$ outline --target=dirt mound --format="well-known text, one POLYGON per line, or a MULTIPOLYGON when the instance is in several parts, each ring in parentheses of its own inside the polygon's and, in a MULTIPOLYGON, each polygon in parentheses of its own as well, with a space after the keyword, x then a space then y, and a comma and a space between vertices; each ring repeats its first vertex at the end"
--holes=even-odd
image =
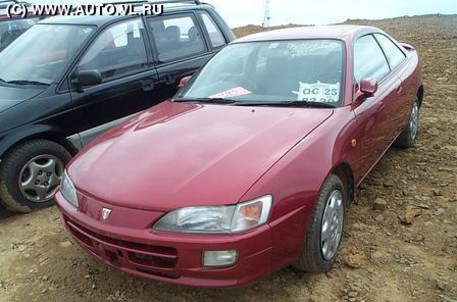
MULTIPOLYGON (((380 27, 402 42, 408 42, 417 48, 422 57, 425 85, 425 98, 421 114, 420 130, 417 146, 409 150, 390 150, 358 190, 356 203, 349 208, 342 248, 335 268, 326 275, 301 274, 287 268, 261 281, 246 287, 230 291, 189 289, 137 279, 108 268, 94 260, 73 243, 61 225, 55 208, 25 215, 17 215, 0 210, 0 301, 236 301, 440 301, 457 302, 457 70, 457 16, 434 16, 410 17, 376 21, 362 20, 349 20, 345 23, 374 25, 380 27)), ((263 29, 258 27, 249 26, 235 30, 240 37, 263 29)))
MULTIPOLYGON (((256 25, 248 25, 246 26, 240 27, 233 29, 234 33, 235 33, 236 37, 240 38, 248 35, 257 33, 265 31, 266 29, 260 26, 256 25)), ((306 25, 288 24, 288 25, 269 27, 268 30, 274 30, 287 28, 294 27, 311 26, 313 25, 306 25)))

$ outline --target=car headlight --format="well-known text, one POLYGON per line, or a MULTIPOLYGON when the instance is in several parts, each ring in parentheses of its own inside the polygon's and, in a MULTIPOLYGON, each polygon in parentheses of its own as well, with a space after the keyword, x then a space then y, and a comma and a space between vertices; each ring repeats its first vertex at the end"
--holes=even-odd
POLYGON ((250 201, 231 206, 199 207, 189 207, 176 210, 167 214, 158 221, 153 227, 154 230, 170 232, 183 233, 230 233, 246 231, 259 226, 265 224, 269 216, 273 199, 271 195, 269 195, 250 201))
POLYGON ((65 170, 60 186, 60 191, 65 200, 75 207, 79 206, 76 190, 74 185, 67 173, 65 170))

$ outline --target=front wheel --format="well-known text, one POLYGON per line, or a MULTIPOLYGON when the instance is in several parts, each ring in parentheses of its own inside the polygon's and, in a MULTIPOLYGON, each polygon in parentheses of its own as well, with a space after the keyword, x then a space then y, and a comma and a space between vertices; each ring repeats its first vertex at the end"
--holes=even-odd
POLYGON ((323 273, 329 271, 335 262, 337 252, 341 242, 345 216, 345 206, 347 203, 346 199, 345 188, 341 180, 338 176, 332 174, 326 180, 318 196, 317 201, 313 209, 312 215, 309 223, 303 248, 299 258, 293 266, 299 270, 315 273, 323 273))
POLYGON ((17 146, 7 154, 0 166, 0 198, 7 207, 12 210, 25 213, 33 210, 47 207, 53 204, 54 195, 60 183, 64 170, 65 164, 71 159, 71 155, 65 148, 58 144, 51 141, 37 139, 25 142, 17 146))
POLYGON ((420 108, 418 99, 416 100, 413 106, 411 111, 410 118, 407 128, 402 132, 395 142, 394 145, 399 148, 409 148, 413 147, 414 144, 417 136, 419 121, 419 108, 420 108))

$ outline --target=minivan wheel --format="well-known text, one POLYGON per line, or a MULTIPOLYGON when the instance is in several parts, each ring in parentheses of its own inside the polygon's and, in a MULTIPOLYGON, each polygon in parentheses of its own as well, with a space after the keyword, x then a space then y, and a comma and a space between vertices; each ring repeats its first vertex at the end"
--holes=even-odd
POLYGON ((12 210, 25 213, 33 210, 51 206, 54 202, 54 195, 60 183, 66 163, 71 159, 70 153, 62 146, 54 142, 46 140, 36 139, 20 144, 9 152, 0 165, 0 197, 5 205, 12 210))
POLYGON ((327 179, 318 195, 317 201, 313 209, 309 223, 304 244, 302 251, 297 260, 293 265, 296 269, 313 273, 323 273, 329 271, 333 266, 342 239, 345 214, 345 206, 347 203, 344 185, 338 176, 332 174, 327 179))

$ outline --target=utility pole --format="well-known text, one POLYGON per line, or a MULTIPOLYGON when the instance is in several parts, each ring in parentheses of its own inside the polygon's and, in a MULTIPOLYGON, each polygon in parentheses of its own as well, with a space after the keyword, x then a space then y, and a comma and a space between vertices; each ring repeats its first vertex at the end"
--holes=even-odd
POLYGON ((262 25, 265 28, 270 26, 270 18, 271 20, 270 11, 270 4, 271 0, 265 0, 265 10, 264 19, 262 25))

